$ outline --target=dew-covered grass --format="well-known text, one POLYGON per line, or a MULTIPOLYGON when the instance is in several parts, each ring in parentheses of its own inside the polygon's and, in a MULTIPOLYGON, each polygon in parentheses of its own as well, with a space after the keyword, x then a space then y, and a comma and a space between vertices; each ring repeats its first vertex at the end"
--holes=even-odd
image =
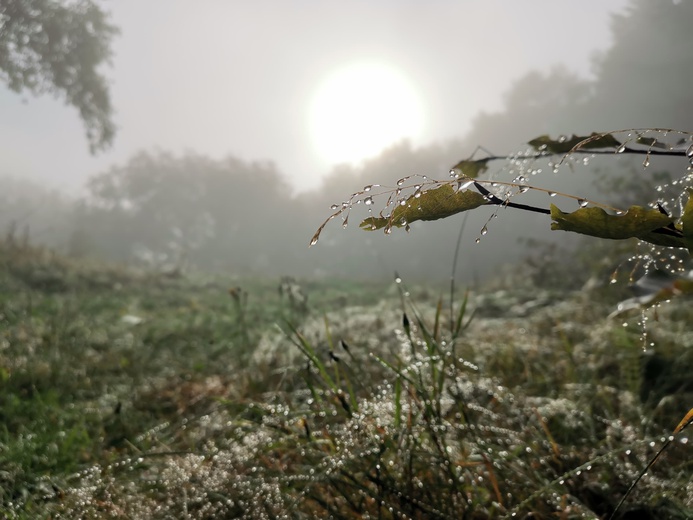
MULTIPOLYGON (((639 315, 608 318, 615 302, 604 297, 604 288, 569 292, 556 287, 538 290, 525 275, 471 294, 459 291, 452 305, 425 286, 387 280, 380 284, 333 280, 296 282, 308 297, 307 308, 289 301, 278 280, 250 280, 198 274, 175 277, 70 261, 39 249, 0 247, 0 516, 10 518, 422 518, 608 518, 634 479, 668 439, 693 403, 693 313, 687 300, 676 300, 649 314, 645 352, 639 315)), ((689 431, 679 432, 625 502, 615 518, 690 518, 693 512, 689 431)))

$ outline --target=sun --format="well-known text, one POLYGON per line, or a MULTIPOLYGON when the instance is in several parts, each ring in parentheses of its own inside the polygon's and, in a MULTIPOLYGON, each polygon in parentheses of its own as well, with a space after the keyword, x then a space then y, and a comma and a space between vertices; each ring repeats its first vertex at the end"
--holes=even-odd
POLYGON ((322 160, 330 164, 354 162, 379 154, 386 147, 405 138, 416 139, 421 135, 423 128, 423 106, 419 95, 409 79, 394 68, 379 63, 358 63, 339 69, 327 77, 318 87, 311 103, 309 117, 310 133, 315 150, 322 160))

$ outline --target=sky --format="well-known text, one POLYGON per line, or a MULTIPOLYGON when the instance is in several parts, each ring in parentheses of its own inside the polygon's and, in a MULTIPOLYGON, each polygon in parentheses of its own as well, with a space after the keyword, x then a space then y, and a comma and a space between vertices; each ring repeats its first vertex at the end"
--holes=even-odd
POLYGON ((232 155, 248 161, 273 161, 296 192, 315 188, 336 163, 356 163, 405 137, 417 146, 464 136, 477 113, 502 110, 504 93, 529 70, 547 71, 558 64, 589 78, 594 55, 609 46, 609 13, 622 11, 628 0, 586 0, 560 3, 553 0, 418 0, 252 0, 119 0, 101 3, 121 33, 114 39, 111 65, 103 70, 109 79, 118 132, 112 149, 91 156, 77 110, 50 96, 36 98, 27 93, 18 95, 0 85, 0 174, 24 178, 69 191, 79 190, 90 176, 126 161, 139 150, 191 151, 217 158, 232 155))

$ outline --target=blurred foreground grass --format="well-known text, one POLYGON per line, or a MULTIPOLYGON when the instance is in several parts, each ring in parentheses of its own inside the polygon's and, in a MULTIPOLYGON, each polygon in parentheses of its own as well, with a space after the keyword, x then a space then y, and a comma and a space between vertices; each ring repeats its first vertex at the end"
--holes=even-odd
MULTIPOLYGON (((466 308, 461 293, 451 315, 431 291, 402 284, 363 284, 335 280, 300 284, 309 298, 307 311, 278 293, 279 280, 241 280, 202 275, 170 276, 71 261, 43 250, 3 243, 0 252, 0 516, 10 518, 520 518, 606 518, 635 477, 693 404, 693 311, 685 299, 660 308, 647 334, 654 347, 643 354, 639 318, 608 320, 613 304, 602 290, 571 292, 542 289, 521 282, 470 295, 466 308)), ((684 430, 643 479, 617 518, 690 518, 693 513, 690 447, 684 430)))

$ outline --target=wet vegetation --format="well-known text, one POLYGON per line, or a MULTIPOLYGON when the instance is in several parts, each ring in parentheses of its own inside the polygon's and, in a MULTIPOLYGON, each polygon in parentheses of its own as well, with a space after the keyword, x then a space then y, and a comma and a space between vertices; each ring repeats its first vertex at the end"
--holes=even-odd
POLYGON ((455 294, 452 302, 398 277, 384 286, 329 282, 300 284, 294 280, 239 280, 199 274, 180 277, 75 261, 7 239, 1 246, 2 346, 0 361, 2 392, 2 515, 9 518, 314 518, 502 518, 607 518, 635 478, 664 443, 672 440, 615 518, 689 518, 693 504, 687 429, 671 436, 692 401, 690 304, 680 299, 643 315, 608 317, 625 293, 622 284, 611 285, 592 259, 606 254, 596 246, 569 269, 533 278, 532 260, 479 291, 455 294), (584 272, 580 290, 566 290, 559 284, 571 272, 584 272), (655 347, 643 350, 642 319, 649 318, 646 340, 655 347))
MULTIPOLYGON (((359 166, 336 167, 318 190, 294 196, 284 176, 273 163, 146 150, 92 178, 83 196, 68 197, 16 179, 0 178, 0 492, 0 517, 13 519, 424 518, 684 519, 693 517, 690 440, 693 399, 693 311, 691 305, 691 133, 635 130, 589 136, 595 128, 690 127, 690 3, 635 0, 612 21, 613 45, 594 61, 595 78, 586 81, 561 68, 527 74, 511 88, 501 112, 479 115, 465 139, 418 148, 402 143, 359 166), (508 157, 496 154, 542 133, 528 148, 508 157), (332 213, 327 223, 306 247, 317 225, 332 213), (563 230, 614 240, 586 240, 563 230)), ((92 149, 111 143, 110 102, 95 68, 84 65, 93 93, 43 77, 44 89, 36 89, 46 60, 59 68, 70 56, 34 53, 20 47, 0 67, 0 79, 17 91, 64 93, 81 112, 92 149), (70 94, 76 88, 89 96, 86 104, 70 94)), ((74 24, 91 21, 98 41, 93 67, 105 60, 114 30, 96 9, 69 16, 74 24)), ((19 23, 15 32, 27 45, 38 32, 19 23)))

